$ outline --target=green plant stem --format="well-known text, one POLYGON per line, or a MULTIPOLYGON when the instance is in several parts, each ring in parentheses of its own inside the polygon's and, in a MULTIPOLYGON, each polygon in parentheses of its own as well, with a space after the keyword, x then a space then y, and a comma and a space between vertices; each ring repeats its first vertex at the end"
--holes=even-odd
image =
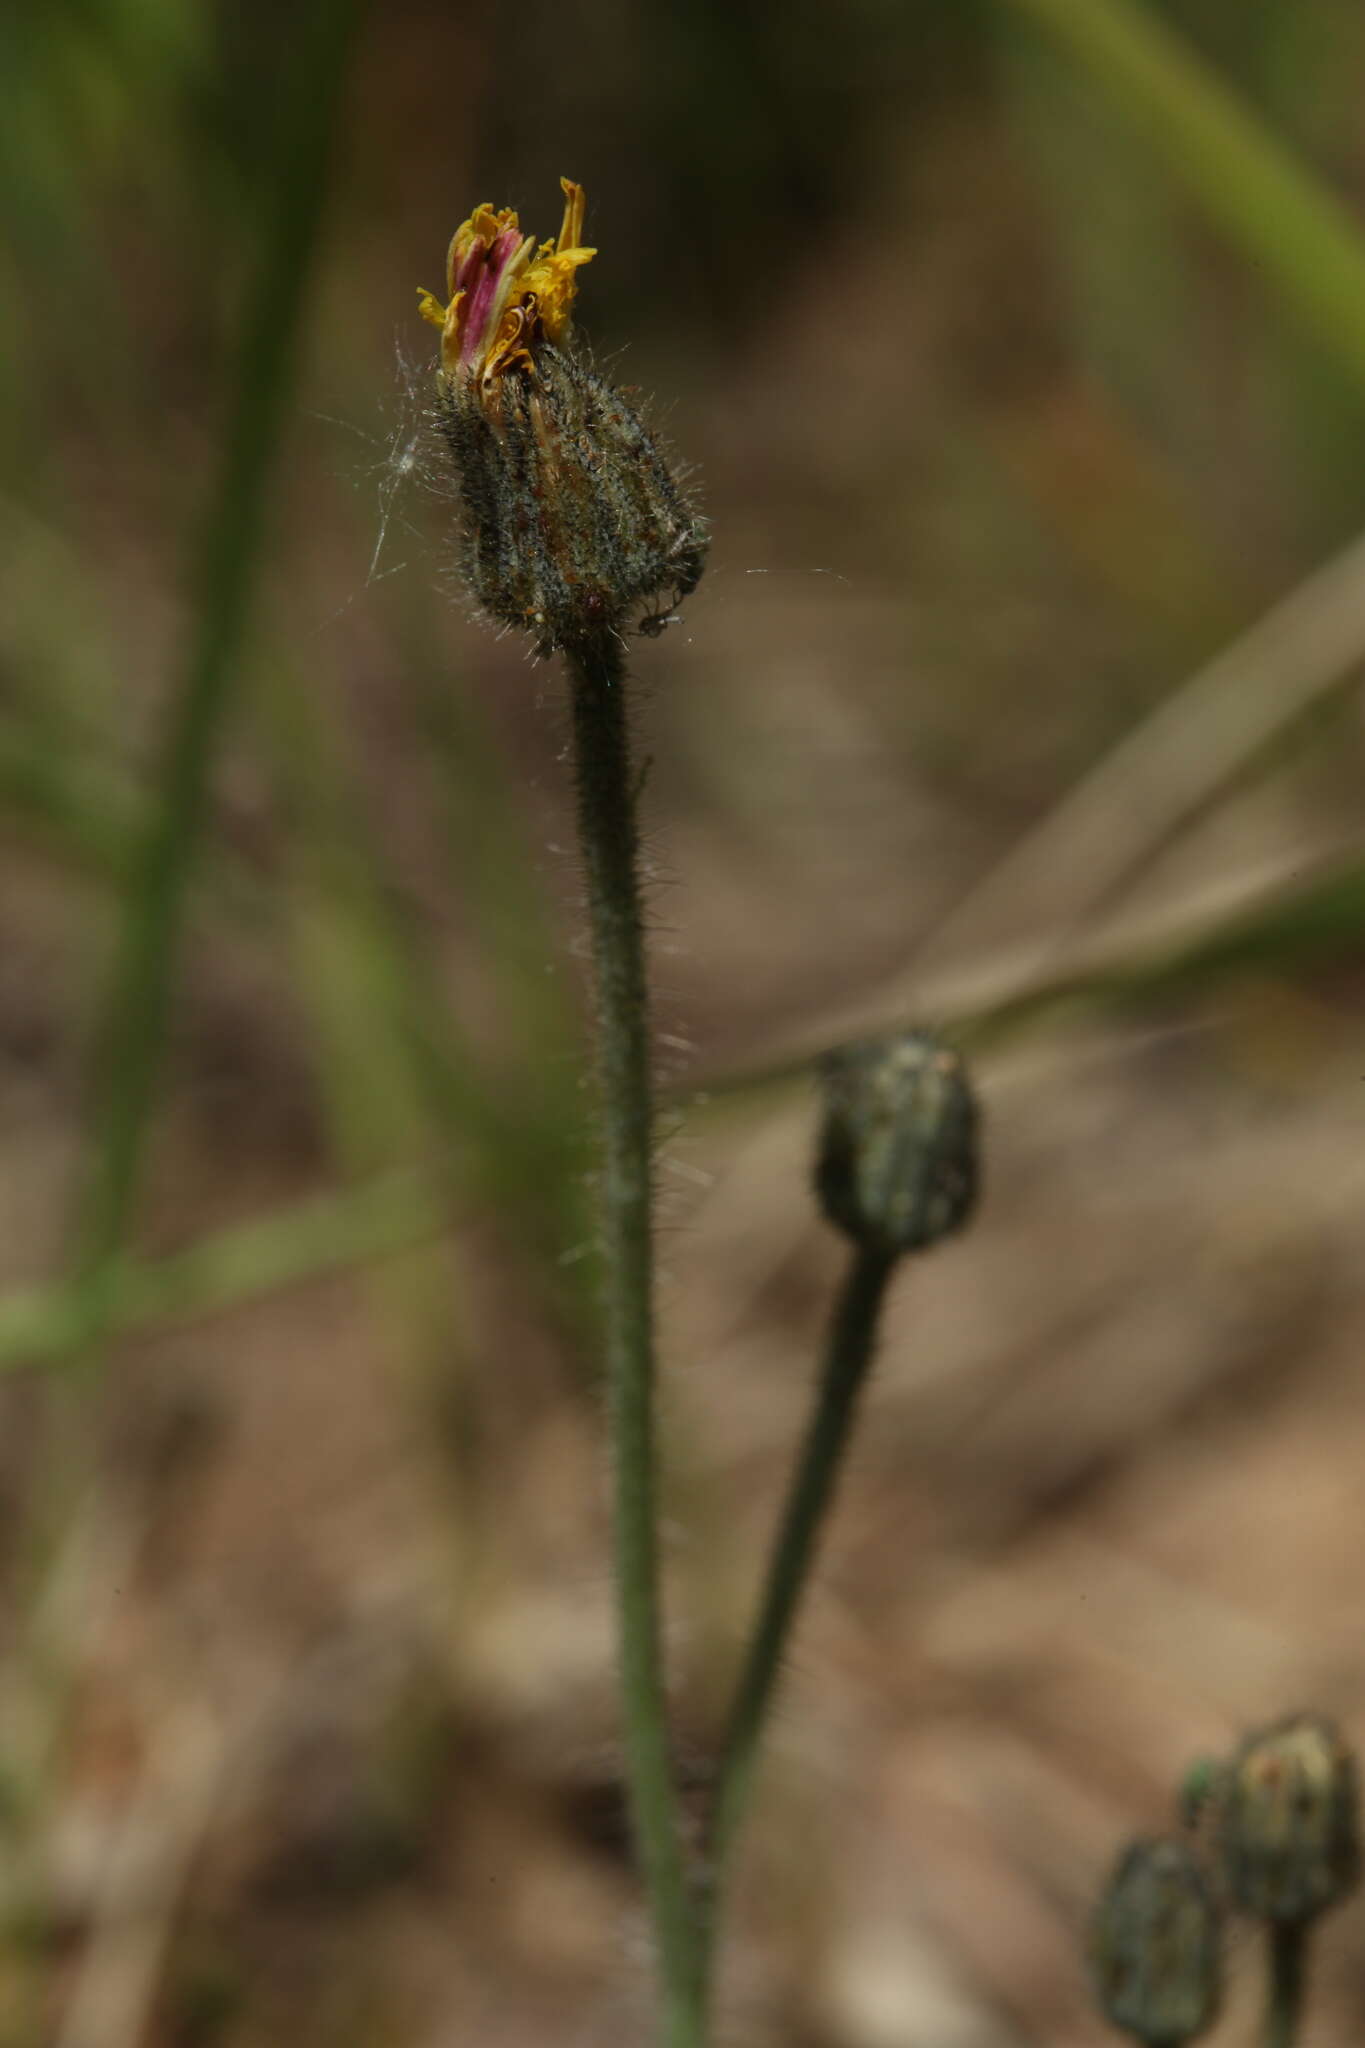
POLYGON ((1310 1927, 1307 1922, 1273 1922, 1267 1930, 1267 1997, 1262 2048, 1295 2048, 1303 2004, 1310 1927))
POLYGON ((1361 385, 1365 387, 1365 246, 1347 208, 1299 163, 1153 7, 1130 0, 1004 0, 1065 46, 1143 128, 1156 152, 1168 162, 1256 267, 1361 385))
POLYGON ((261 262, 247 308, 217 483, 200 546, 194 627, 166 741, 159 808, 135 857, 99 1050, 103 1100, 95 1134, 95 1158, 78 1218, 75 1266, 87 1294, 94 1333, 105 1281, 124 1237, 137 1188, 164 1043, 187 886, 207 810, 210 769, 246 630, 251 592, 265 532, 271 468, 288 402, 313 253, 320 228, 332 142, 350 48, 361 13, 360 0, 316 0, 295 38, 293 85, 280 106, 279 143, 261 262))
POLYGON ((596 973, 599 1078, 604 1146, 600 1198, 605 1260, 606 1337, 614 1469, 614 1553, 626 1756, 634 1819, 654 1923, 668 2048, 699 2048, 704 2038, 697 1929, 684 1861, 669 1739, 660 1611, 654 1389, 652 1193, 653 1121, 648 1005, 638 863, 638 844, 624 663, 616 640, 606 635, 568 655, 580 830, 596 973))
POLYGON ((854 1254, 832 1319, 817 1399, 784 1508, 723 1742, 706 1842, 708 1951, 713 1945, 725 1869, 748 1804, 760 1738, 772 1701, 799 1599, 813 1568, 817 1543, 851 1433, 857 1402, 874 1354, 878 1320, 895 1259, 860 1247, 854 1254))

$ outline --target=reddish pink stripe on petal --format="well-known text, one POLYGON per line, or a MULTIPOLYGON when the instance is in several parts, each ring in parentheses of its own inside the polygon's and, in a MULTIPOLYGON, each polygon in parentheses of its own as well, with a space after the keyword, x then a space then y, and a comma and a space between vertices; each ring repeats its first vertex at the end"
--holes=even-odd
POLYGON ((467 367, 480 353, 487 339, 485 330, 496 301, 503 276, 528 239, 515 229, 506 229, 496 238, 472 290, 465 321, 461 358, 462 366, 467 367))
POLYGON ((488 254, 489 245, 483 237, 475 236, 450 275, 451 297, 457 292, 471 290, 488 254))

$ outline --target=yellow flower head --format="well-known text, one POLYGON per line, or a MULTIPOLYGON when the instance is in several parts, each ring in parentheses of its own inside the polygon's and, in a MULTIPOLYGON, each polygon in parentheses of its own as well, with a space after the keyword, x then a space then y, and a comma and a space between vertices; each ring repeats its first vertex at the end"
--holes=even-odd
POLYGON ((582 186, 561 178, 565 204, 560 236, 539 244, 521 233, 517 212, 481 204, 459 228, 450 244, 447 266, 448 303, 444 305, 427 290, 419 294, 421 315, 441 330, 441 366, 446 375, 481 379, 485 388, 511 367, 534 368, 536 346, 543 340, 556 345, 566 332, 576 291, 576 270, 597 252, 580 244, 586 200, 582 186))

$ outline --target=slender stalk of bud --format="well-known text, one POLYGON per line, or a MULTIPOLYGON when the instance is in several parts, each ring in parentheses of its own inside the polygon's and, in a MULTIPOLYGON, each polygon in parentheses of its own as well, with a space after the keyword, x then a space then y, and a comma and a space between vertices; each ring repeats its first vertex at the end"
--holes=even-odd
POLYGON ((858 1399, 872 1362, 878 1321, 896 1257, 881 1249, 860 1247, 854 1252, 832 1319, 817 1397, 781 1521, 752 1634, 726 1728, 707 1844, 711 1888, 710 1919, 714 1920, 722 1873, 747 1807, 759 1744, 776 1685, 796 1608, 813 1565, 818 1537, 852 1430, 858 1399))
POLYGON ((708 1973, 726 1866, 748 1804, 757 1754, 802 1590, 807 1583, 874 1354, 880 1314, 892 1273, 901 1257, 927 1247, 963 1225, 976 1198, 976 1106, 959 1057, 926 1033, 908 1032, 892 1038, 843 1048, 824 1063, 825 1111, 816 1169, 816 1189, 825 1216, 853 1242, 853 1255, 833 1314, 814 1408, 794 1472, 724 1735, 706 1844, 706 1944, 708 1973))
POLYGON ((700 2048, 703 2032, 697 1935, 682 1851, 668 1735, 658 1587, 651 1203, 653 1130, 648 1009, 624 664, 617 639, 605 633, 595 642, 580 641, 566 652, 571 694, 580 835, 584 859, 597 982, 598 1060, 604 1142, 601 1206, 605 1245, 607 1337, 614 1464, 614 1549, 626 1754, 635 1824, 654 1918, 669 2048, 700 2048))
POLYGON ((1307 1948, 1312 1924, 1307 1922, 1273 1922, 1267 1932, 1268 1982, 1263 2037, 1264 2048, 1295 2048, 1303 2007, 1306 1976, 1307 1948))

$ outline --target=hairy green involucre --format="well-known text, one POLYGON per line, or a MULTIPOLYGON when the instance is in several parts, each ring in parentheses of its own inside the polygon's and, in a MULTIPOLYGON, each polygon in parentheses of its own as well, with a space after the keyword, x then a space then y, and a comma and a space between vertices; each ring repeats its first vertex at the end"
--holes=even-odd
POLYGON ((656 631, 669 607, 695 589, 703 570, 708 532, 654 439, 626 398, 577 355, 546 344, 537 351, 534 369, 511 369, 486 388, 473 378, 441 376, 434 414, 454 463, 462 511, 459 546, 461 572, 485 615, 501 624, 532 632, 542 651, 582 649, 635 623, 656 631))

